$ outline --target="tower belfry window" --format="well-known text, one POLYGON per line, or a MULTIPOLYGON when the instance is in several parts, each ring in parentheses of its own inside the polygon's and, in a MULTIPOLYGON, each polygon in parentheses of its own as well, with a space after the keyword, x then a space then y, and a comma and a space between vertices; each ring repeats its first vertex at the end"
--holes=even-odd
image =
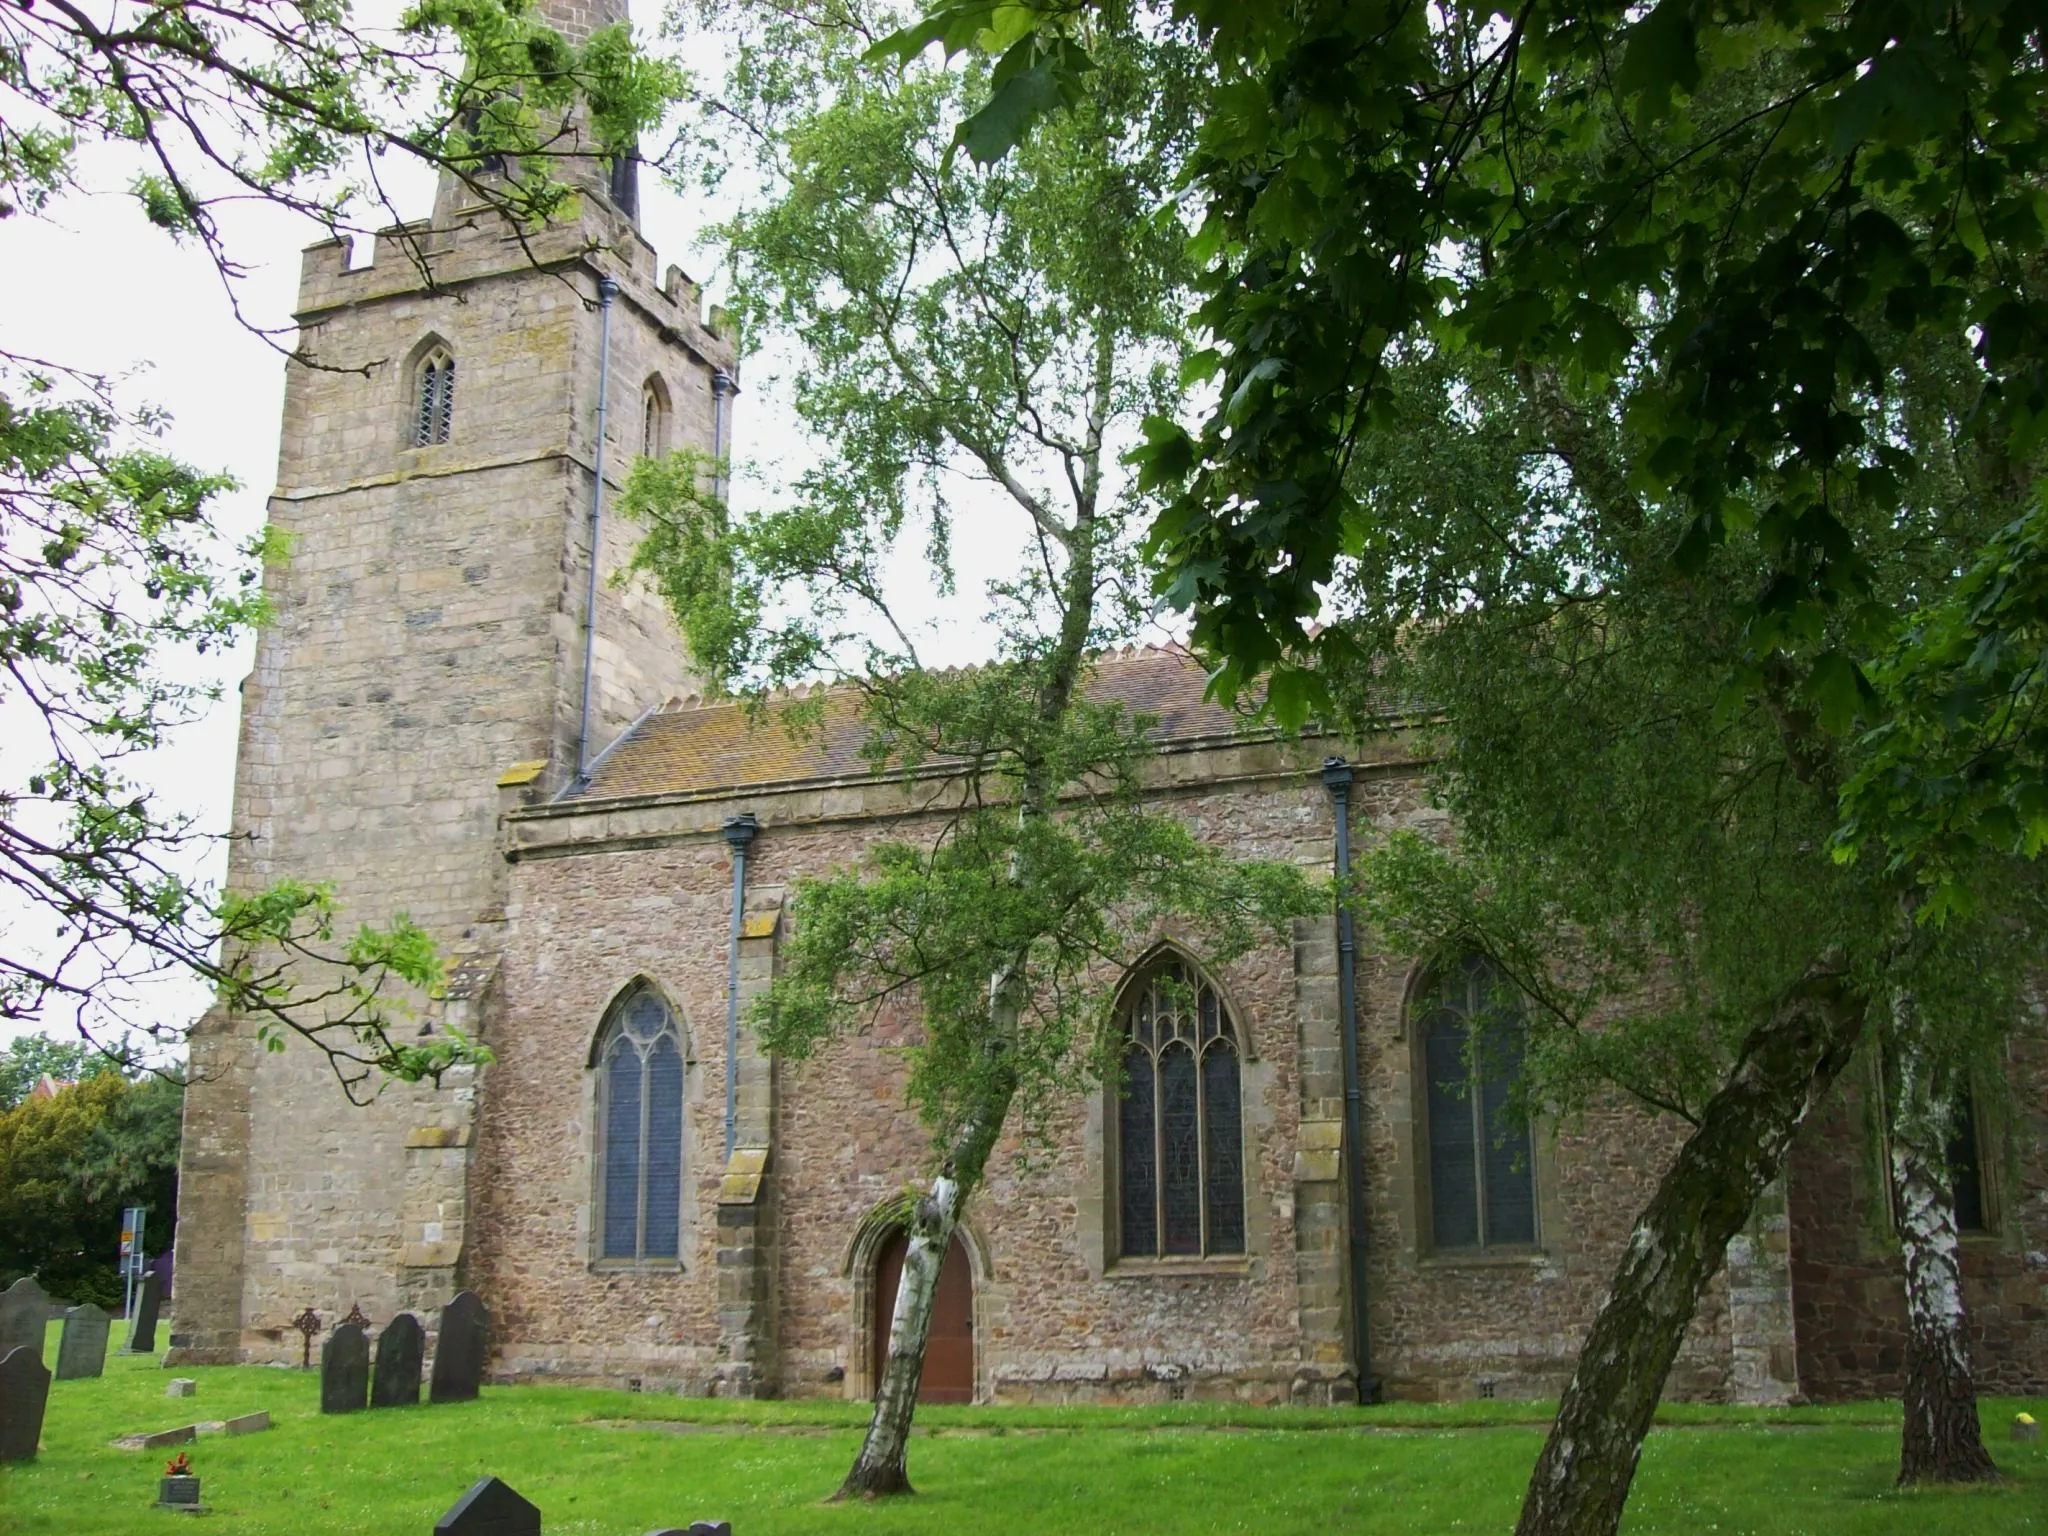
POLYGON ((650 377, 642 387, 642 416, 643 424, 640 453, 646 457, 658 457, 666 450, 667 405, 666 395, 659 377, 650 377))
POLYGON ((414 446, 427 446, 447 443, 451 435, 456 362, 446 349, 437 347, 422 358, 416 369, 412 416, 412 442, 414 446))

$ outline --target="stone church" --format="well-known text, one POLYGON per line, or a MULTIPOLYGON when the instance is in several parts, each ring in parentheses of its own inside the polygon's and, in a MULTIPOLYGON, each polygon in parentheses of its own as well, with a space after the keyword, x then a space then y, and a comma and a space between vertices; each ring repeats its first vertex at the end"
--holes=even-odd
MULTIPOLYGON (((267 578, 276 613, 243 688, 230 884, 247 892, 287 875, 333 881, 349 924, 410 912, 449 957, 448 995, 414 1026, 477 1034, 496 1061, 351 1107, 315 1050, 264 1051, 250 1019, 212 1014, 193 1038, 177 1238, 174 1362, 296 1359, 295 1313, 431 1311, 465 1285, 490 1305, 498 1379, 592 1381, 702 1394, 869 1395, 902 1243, 885 1212, 921 1164, 924 1139, 902 1096, 908 1023, 884 1024, 797 1064, 766 1057, 741 1021, 789 932, 788 885, 918 829, 925 802, 862 763, 858 720, 830 700, 823 735, 802 743, 698 692, 658 598, 612 581, 634 538, 606 509, 636 454, 727 447, 737 358, 689 280, 639 235, 631 170, 586 161, 575 210, 525 245, 447 181, 430 218, 380 241, 366 262, 339 241, 306 251, 296 319, 311 366, 290 365, 273 518, 291 545, 267 578)), ((1517 1024, 1477 960, 1428 974, 1402 956, 1346 948, 1327 919, 1298 924, 1291 943, 1214 965, 1196 936, 1171 932, 1114 987, 1131 1088, 1074 1104, 1030 1165, 1000 1151, 945 1268, 926 1385, 928 1399, 1356 1401, 1361 1376, 1386 1396, 1443 1399, 1556 1393, 1636 1213, 1679 1141, 1677 1128, 1620 1102, 1580 1122, 1514 1127, 1458 1049, 1468 1019, 1484 1011, 1511 1056, 1517 1024)), ((1905 1327, 1876 1105, 1855 1071, 1816 1118, 1703 1305, 1671 1380, 1675 1395, 1757 1402, 1895 1391, 1905 1327)), ((1364 743, 1258 734, 1204 700, 1200 667, 1171 647, 1105 656, 1094 687, 1157 718, 1156 799, 1221 848, 1328 869, 1341 814, 1355 842, 1432 819, 1420 765, 1397 723, 1364 743)), ((2009 1095, 1987 1096, 1956 1150, 1979 1381, 1992 1390, 2048 1389, 2048 1040, 2037 1026, 2011 1046, 2009 1095)), ((622 0, 548 0, 571 34, 622 14, 622 0)))

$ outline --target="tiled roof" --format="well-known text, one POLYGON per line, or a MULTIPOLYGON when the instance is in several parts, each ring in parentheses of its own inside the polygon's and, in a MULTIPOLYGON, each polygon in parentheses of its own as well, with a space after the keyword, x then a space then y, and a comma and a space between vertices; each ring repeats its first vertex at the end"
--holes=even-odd
MULTIPOLYGON (((870 732, 853 692, 836 690, 826 696, 822 726, 794 737, 778 717, 797 696, 771 701, 766 718, 755 719, 743 705, 731 702, 676 705, 645 715, 592 765, 589 781, 563 798, 594 799, 714 790, 771 783, 864 774, 872 771, 860 751, 870 732)), ((1156 718, 1154 738, 1162 742, 1232 733, 1246 722, 1204 696, 1207 678, 1198 661, 1184 648, 1174 645, 1116 650, 1099 658, 1085 692, 1093 701, 1123 701, 1132 711, 1156 718)))

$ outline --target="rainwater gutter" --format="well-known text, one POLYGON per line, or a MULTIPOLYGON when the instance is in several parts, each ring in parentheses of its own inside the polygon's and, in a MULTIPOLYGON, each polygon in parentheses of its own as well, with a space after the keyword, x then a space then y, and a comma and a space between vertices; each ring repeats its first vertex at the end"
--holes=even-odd
POLYGON ((725 1160, 729 1165, 736 1145, 738 1104, 737 1087, 740 951, 743 932, 748 850, 759 831, 758 819, 749 812, 726 819, 720 830, 732 853, 733 873, 725 1063, 724 1148, 725 1160))
POLYGON ((713 495, 723 502, 727 492, 724 464, 726 453, 726 402, 730 396, 737 394, 738 388, 732 377, 722 369, 716 369, 712 375, 711 388, 713 407, 713 433, 712 454, 717 466, 714 472, 713 495))
POLYGON ((1364 1181, 1362 1093, 1355 979, 1356 957, 1355 927, 1348 897, 1350 874, 1350 793, 1355 773, 1343 757, 1325 758, 1320 777, 1331 798, 1334 816, 1341 1056, 1344 1085, 1343 1147, 1348 1205, 1348 1227, 1353 1335, 1358 1402, 1366 1404, 1378 1401, 1378 1385, 1370 1366, 1366 1209, 1364 1181))
POLYGON ((594 651, 606 465, 608 382, 612 305, 620 285, 607 275, 600 278, 598 286, 601 327, 593 491, 590 521, 590 544, 582 676, 582 693, 577 752, 577 782, 587 782, 593 683, 594 651))

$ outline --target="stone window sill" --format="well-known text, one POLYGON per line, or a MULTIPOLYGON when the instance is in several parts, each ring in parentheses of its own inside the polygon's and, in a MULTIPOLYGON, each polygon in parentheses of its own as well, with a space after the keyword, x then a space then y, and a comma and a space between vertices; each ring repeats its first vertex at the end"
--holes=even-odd
POLYGON ((1418 1258, 1419 1267, 1427 1269, 1506 1269, 1539 1267, 1551 1262, 1551 1256, 1545 1251, 1533 1249, 1500 1251, 1471 1250, 1424 1253, 1418 1258))
POLYGON ((602 1275, 679 1275, 685 1271, 685 1265, 679 1260, 645 1260, 602 1259, 589 1262, 590 1273, 602 1275))
POLYGON ((1121 1280, 1186 1277, 1243 1278, 1251 1274, 1251 1256, 1234 1254, 1202 1257, 1144 1258, 1125 1258, 1114 1260, 1105 1272, 1106 1279, 1121 1280))

